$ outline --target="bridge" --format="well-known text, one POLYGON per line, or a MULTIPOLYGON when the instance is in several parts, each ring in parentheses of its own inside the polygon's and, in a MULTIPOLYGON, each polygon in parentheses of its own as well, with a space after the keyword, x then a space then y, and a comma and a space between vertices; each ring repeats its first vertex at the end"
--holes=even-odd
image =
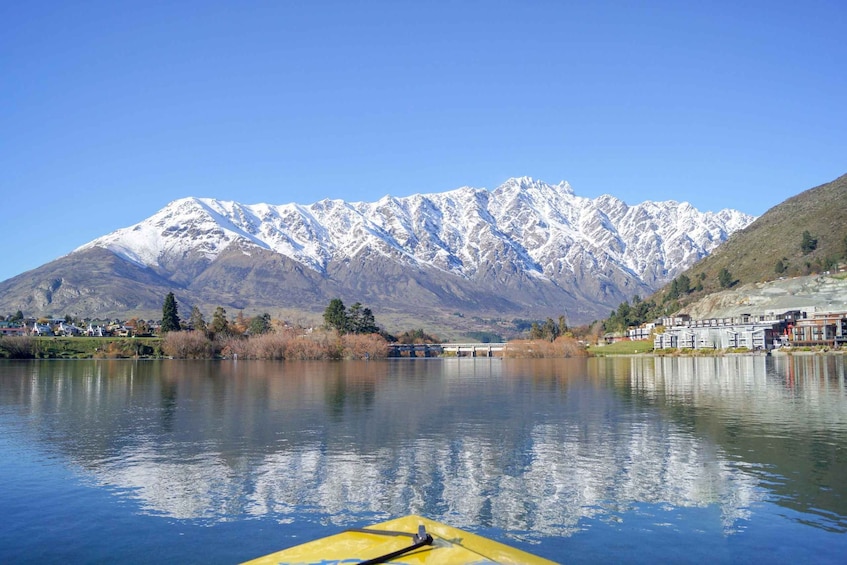
POLYGON ((460 357, 493 357, 497 353, 502 352, 506 344, 504 343, 446 343, 442 344, 389 344, 389 357, 407 356, 412 357, 433 357, 445 354, 450 354, 460 357))

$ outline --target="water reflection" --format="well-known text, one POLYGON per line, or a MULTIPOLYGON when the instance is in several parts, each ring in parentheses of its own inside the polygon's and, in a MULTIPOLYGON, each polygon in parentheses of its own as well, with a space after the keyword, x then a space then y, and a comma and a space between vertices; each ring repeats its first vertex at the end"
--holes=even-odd
POLYGON ((416 512, 460 526, 496 527, 523 538, 572 534, 591 520, 616 520, 639 504, 720 508, 720 529, 729 534, 744 528, 758 504, 771 499, 799 511, 816 526, 847 532, 845 497, 847 414, 843 357, 638 358, 554 361, 430 360, 347 363, 180 362, 24 362, 3 364, 0 411, 20 416, 11 423, 23 437, 43 444, 80 468, 92 480, 137 503, 143 512, 167 517, 215 522, 270 515, 279 522, 314 521, 347 524, 363 517, 376 519, 416 512))
POLYGON ((740 468, 767 488, 770 499, 792 509, 814 514, 815 525, 835 531, 847 531, 847 498, 843 482, 847 472, 847 455, 845 449, 847 438, 847 393, 844 357, 840 355, 802 355, 798 356, 752 357, 633 359, 629 380, 633 391, 679 423, 687 423, 696 435, 712 439, 736 468, 740 468))

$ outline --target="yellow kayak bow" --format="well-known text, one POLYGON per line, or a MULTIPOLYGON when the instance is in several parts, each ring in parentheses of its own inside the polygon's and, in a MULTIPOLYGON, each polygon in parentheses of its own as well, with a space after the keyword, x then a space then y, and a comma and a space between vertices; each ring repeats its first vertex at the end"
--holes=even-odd
POLYGON ((412 515, 358 529, 352 529, 248 561, 243 565, 312 564, 329 565, 357 563, 367 565, 382 563, 415 565, 456 564, 479 564, 492 563, 533 565, 552 564, 553 562, 509 546, 420 516, 412 515))

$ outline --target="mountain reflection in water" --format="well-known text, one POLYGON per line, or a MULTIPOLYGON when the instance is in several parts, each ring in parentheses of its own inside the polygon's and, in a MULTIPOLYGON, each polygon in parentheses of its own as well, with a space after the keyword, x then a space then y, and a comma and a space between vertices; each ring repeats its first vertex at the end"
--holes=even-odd
POLYGON ((141 513, 213 523, 268 516, 280 523, 310 521, 343 525, 416 513, 463 527, 492 527, 522 539, 574 535, 590 520, 614 521, 644 503, 669 508, 719 508, 720 527, 727 536, 743 529, 758 505, 767 500, 803 513, 812 527, 847 532, 844 478, 847 474, 847 400, 843 356, 766 357, 743 356, 712 358, 650 358, 555 360, 450 359, 315 363, 149 361, 11 362, 3 366, 0 409, 26 414, 17 429, 27 439, 59 453, 93 483, 137 504, 141 513))

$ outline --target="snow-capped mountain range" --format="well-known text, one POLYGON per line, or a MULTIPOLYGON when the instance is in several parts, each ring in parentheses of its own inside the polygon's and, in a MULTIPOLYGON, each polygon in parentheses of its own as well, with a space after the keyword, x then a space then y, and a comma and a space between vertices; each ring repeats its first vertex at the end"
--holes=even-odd
MULTIPOLYGON (((738 211, 700 212, 686 202, 645 202, 631 206, 608 194, 594 199, 577 196, 567 182, 554 185, 524 177, 511 179, 492 191, 467 187, 441 193, 383 198, 375 202, 320 201, 312 204, 252 204, 193 197, 176 200, 144 221, 93 240, 63 259, 106 250, 145 272, 154 273, 163 287, 172 287, 178 298, 193 304, 219 304, 248 309, 289 308, 319 309, 334 296, 396 310, 421 308, 532 317, 565 313, 576 321, 603 317, 624 299, 648 294, 709 253, 734 232, 750 224, 755 218, 738 211)), ((125 304, 130 309, 144 308, 143 304, 125 304)))

